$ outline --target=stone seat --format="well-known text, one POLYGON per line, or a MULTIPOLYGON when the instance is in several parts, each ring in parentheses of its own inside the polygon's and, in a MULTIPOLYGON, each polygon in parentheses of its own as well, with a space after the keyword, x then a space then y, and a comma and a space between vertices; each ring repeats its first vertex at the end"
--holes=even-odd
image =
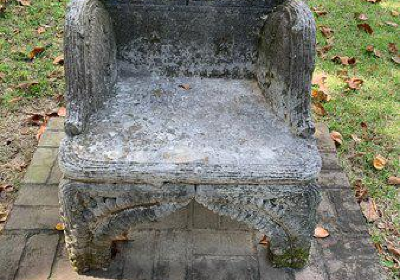
POLYGON ((59 165, 64 174, 59 193, 62 215, 65 225, 65 239, 72 266, 80 273, 89 269, 106 268, 110 262, 112 242, 126 239, 130 228, 144 222, 155 221, 187 205, 192 199, 218 214, 242 221, 262 235, 267 235, 271 240, 269 248, 275 266, 303 267, 307 262, 315 220, 318 192, 315 182, 321 163, 316 146, 310 108, 311 75, 314 68, 315 44, 315 23, 307 5, 297 0, 75 0, 68 5, 65 24, 65 66, 67 113, 65 123, 66 138, 60 145, 59 165))
POLYGON ((162 183, 160 182, 174 182, 200 184, 215 184, 238 183, 246 184, 279 182, 284 183, 304 183, 314 179, 319 170, 318 153, 314 144, 307 140, 296 136, 271 111, 256 81, 243 79, 201 78, 191 78, 142 77, 123 79, 116 84, 117 92, 115 97, 109 99, 102 110, 91 116, 87 132, 65 140, 60 153, 63 170, 68 178, 90 181, 162 183), (188 85, 191 89, 185 90, 181 85, 188 85))

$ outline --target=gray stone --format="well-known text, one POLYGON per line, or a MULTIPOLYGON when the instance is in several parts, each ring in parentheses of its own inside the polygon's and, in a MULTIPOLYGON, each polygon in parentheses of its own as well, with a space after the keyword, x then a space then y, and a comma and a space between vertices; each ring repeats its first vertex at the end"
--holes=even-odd
MULTIPOLYGON (((60 145, 59 164, 64 177, 60 184, 60 200, 65 226, 66 245, 73 265, 81 274, 84 270, 108 267, 111 258, 112 241, 130 239, 134 231, 151 226, 162 229, 168 228, 167 216, 176 211, 182 212, 170 217, 174 228, 191 228, 214 227, 218 229, 242 229, 229 241, 219 237, 227 253, 235 251, 234 240, 248 234, 247 226, 271 237, 270 251, 273 263, 278 266, 302 267, 306 264, 319 196, 315 181, 322 165, 313 135, 314 129, 310 111, 311 75, 314 69, 315 43, 315 22, 307 5, 298 0, 242 1, 190 1, 103 2, 96 0, 71 1, 66 15, 65 36, 65 55, 67 115, 65 122, 66 137, 60 145), (188 211, 184 208, 194 200, 221 217, 215 216, 194 204, 188 211), (192 220, 187 219, 190 210, 194 212, 192 220)), ((197 270, 204 265, 230 267, 228 259, 206 259, 196 260, 193 269, 178 265, 174 271, 178 274, 191 270, 201 278, 213 272, 197 270)), ((254 262, 238 253, 232 260, 252 271, 254 262)), ((157 259, 158 274, 169 269, 171 260, 157 259)), ((61 134, 43 138, 41 145, 55 146, 61 134)), ((54 166, 49 182, 56 182, 60 174, 54 166)), ((256 274, 247 272, 240 276, 252 278, 256 274)), ((136 278, 151 277, 137 274, 136 278)))
POLYGON ((329 129, 325 123, 316 123, 315 128, 316 126, 315 137, 317 140, 318 149, 322 152, 329 153, 336 153, 336 149, 335 145, 333 141, 330 137, 329 129))
POLYGON ((52 265, 55 258, 57 246, 59 238, 59 234, 46 235, 48 234, 40 234, 31 236, 27 241, 25 252, 19 267, 15 280, 47 279, 50 275, 52 265))
POLYGON ((46 131, 41 137, 38 144, 39 147, 55 147, 55 148, 59 147, 61 141, 65 136, 65 132, 63 131, 50 131, 46 130, 46 131))
POLYGON ((31 162, 24 177, 23 182, 27 184, 29 183, 34 184, 42 184, 46 183, 48 176, 49 178, 50 171, 54 163, 56 158, 57 158, 58 150, 53 148, 42 148, 37 149, 34 154, 31 162))
POLYGON ((55 229, 56 224, 60 222, 59 209, 58 207, 48 206, 24 206, 20 205, 14 207, 6 224, 5 229, 8 230, 21 230, 44 229, 55 229))
POLYGON ((321 153, 322 163, 322 170, 341 170, 341 167, 338 161, 338 159, 336 153, 321 153))
POLYGON ((60 131, 64 129, 64 122, 65 118, 63 117, 53 117, 51 118, 50 118, 47 124, 46 131, 60 131))
POLYGON ((50 175, 47 181, 47 184, 59 184, 60 181, 63 175, 61 171, 57 162, 56 162, 52 168, 51 171, 50 175))
POLYGON ((0 265, 1 269, 0 276, 0 280, 13 280, 17 271, 18 267, 23 251, 25 247, 26 239, 25 235, 19 234, 21 235, 0 235, 0 265))
POLYGON ((335 170, 323 170, 319 175, 318 179, 317 180, 318 184, 321 188, 322 189, 350 189, 350 185, 349 181, 347 177, 343 172, 335 170))
POLYGON ((36 185, 30 184, 21 186, 18 192, 18 196, 16 201, 15 201, 14 205, 42 206, 59 206, 58 195, 58 185, 36 185))

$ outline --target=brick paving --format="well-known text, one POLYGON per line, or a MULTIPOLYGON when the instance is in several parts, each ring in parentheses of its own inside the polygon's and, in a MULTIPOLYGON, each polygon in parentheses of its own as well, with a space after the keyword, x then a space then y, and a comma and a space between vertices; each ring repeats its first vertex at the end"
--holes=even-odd
POLYGON ((72 270, 64 249, 63 234, 54 229, 59 220, 57 191, 61 173, 57 165, 57 150, 59 141, 63 138, 62 119, 53 118, 39 143, 39 146, 28 169, 14 206, 0 238, 0 280, 26 280, 125 279, 144 280, 148 279, 195 280, 206 279, 217 280, 221 279, 288 280, 342 280, 346 279, 371 280, 385 279, 379 264, 379 259, 368 235, 365 222, 358 205, 355 201, 347 178, 338 164, 334 143, 330 139, 327 127, 322 124, 317 124, 317 136, 319 148, 323 159, 323 168, 318 182, 322 191, 322 201, 317 212, 319 225, 329 230, 330 236, 324 239, 314 239, 312 247, 309 265, 302 270, 280 269, 272 267, 268 260, 268 249, 263 245, 259 245, 255 232, 240 223, 235 222, 226 217, 219 216, 195 203, 157 222, 142 225, 129 232, 128 241, 116 243, 114 259, 108 271, 93 271, 88 275, 78 275, 72 270))

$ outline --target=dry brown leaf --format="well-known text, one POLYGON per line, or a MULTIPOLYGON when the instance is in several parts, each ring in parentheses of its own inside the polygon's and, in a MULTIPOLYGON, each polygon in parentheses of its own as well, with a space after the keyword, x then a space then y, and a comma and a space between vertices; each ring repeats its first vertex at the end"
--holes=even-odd
POLYGON ((351 134, 352 139, 357 143, 359 143, 363 140, 360 138, 355 134, 351 134))
POLYGON ((373 52, 374 50, 374 46, 373 45, 369 45, 366 47, 366 51, 369 52, 373 52))
POLYGON ((8 101, 8 103, 11 103, 9 104, 14 103, 21 101, 22 99, 22 97, 18 96, 20 97, 15 97, 8 101))
POLYGON ((371 198, 370 198, 366 201, 361 201, 360 204, 361 209, 363 214, 367 220, 368 222, 372 222, 376 221, 379 217, 377 210, 376 205, 373 199, 371 198))
POLYGON ((189 90, 190 89, 190 85, 188 84, 183 84, 179 85, 179 87, 185 90, 189 90))
POLYGON ((39 82, 37 81, 31 81, 29 82, 21 83, 16 86, 15 85, 15 89, 27 90, 28 89, 35 85, 39 84, 39 82))
POLYGON ((268 246, 270 244, 270 240, 268 239, 266 235, 263 235, 262 239, 259 241, 259 245, 260 244, 268 246))
POLYGON ((314 101, 312 104, 312 108, 314 112, 318 115, 323 116, 327 115, 327 113, 325 109, 321 103, 314 103, 314 101))
POLYGON ((45 117, 43 115, 39 114, 31 114, 24 122, 30 125, 39 126, 44 122, 45 117))
POLYGON ((43 47, 36 47, 28 54, 28 58, 32 60, 33 59, 45 51, 45 48, 43 47))
POLYGON ((334 144, 341 145, 343 144, 343 139, 342 135, 338 132, 336 131, 332 131, 330 134, 330 138, 336 143, 334 144))
POLYGON ((317 7, 313 7, 312 10, 317 16, 322 16, 327 14, 328 12, 324 10, 321 8, 317 7))
POLYGON ((4 184, 6 185, 1 185, 0 188, 0 192, 3 191, 8 192, 12 192, 14 191, 14 187, 13 186, 9 184, 4 184))
POLYGON ((348 70, 346 69, 341 69, 337 71, 337 75, 343 79, 346 80, 348 79, 348 70))
POLYGON ((322 34, 325 38, 331 38, 334 32, 332 29, 326 26, 319 26, 319 28, 322 34))
POLYGON ((388 46, 388 50, 390 53, 394 53, 395 55, 398 51, 398 49, 396 45, 394 44, 396 43, 389 43, 388 46))
POLYGON ((385 23, 390 26, 394 27, 398 27, 399 25, 397 23, 390 21, 386 21, 385 23))
POLYGON ((29 0, 17 0, 18 3, 22 6, 30 6, 31 5, 31 1, 29 0))
POLYGON ((400 64, 400 55, 398 55, 393 57, 392 56, 392 61, 396 63, 396 64, 400 64))
POLYGON ((64 223, 57 223, 55 227, 55 229, 59 231, 63 231, 65 228, 65 227, 64 223))
POLYGON ((386 165, 388 161, 388 160, 379 154, 375 156, 373 160, 373 166, 378 170, 382 170, 386 165))
POLYGON ((314 231, 314 237, 319 238, 325 238, 329 236, 330 235, 328 231, 329 230, 324 229, 323 227, 317 226, 314 231))
POLYGON ((357 19, 362 20, 363 21, 368 20, 368 16, 366 14, 360 13, 362 14, 358 14, 357 19))
POLYGON ((357 90, 361 89, 362 83, 363 85, 363 80, 359 78, 355 77, 353 77, 349 79, 348 78, 347 83, 349 88, 353 90, 357 90))
POLYGON ((325 58, 325 54, 333 48, 333 45, 329 44, 322 46, 317 46, 316 50, 319 57, 324 58, 325 58))
POLYGON ((38 142, 45 131, 46 129, 46 125, 41 125, 36 136, 36 140, 37 138, 38 142))
POLYGON ((400 14, 400 12, 393 10, 392 9, 391 14, 393 17, 398 17, 400 14))
POLYGON ((381 1, 382 0, 365 0, 368 2, 373 3, 377 3, 381 1))
POLYGON ((363 24, 358 24, 357 27, 361 30, 365 31, 366 33, 371 34, 374 32, 372 28, 369 24, 365 23, 361 23, 363 24))
POLYGON ((4 223, 7 219, 8 213, 8 211, 3 211, 5 212, 0 211, 0 223, 4 223))
POLYGON ((364 200, 368 197, 368 190, 365 185, 363 185, 361 180, 359 179, 355 181, 354 186, 355 192, 355 196, 357 200, 358 203, 362 203, 360 202, 364 200))
POLYGON ((53 60, 53 65, 64 65, 64 56, 62 55, 58 56, 53 60))
POLYGON ((59 115, 57 116, 64 117, 66 116, 66 108, 64 107, 60 107, 58 110, 57 114, 59 115))
POLYGON ((388 178, 388 184, 393 185, 400 185, 400 179, 399 177, 391 176, 388 178))
POLYGON ((44 33, 46 31, 45 27, 41 26, 39 26, 37 30, 37 33, 40 34, 44 33))
POLYGON ((313 97, 316 101, 320 101, 329 102, 331 100, 331 96, 324 91, 322 90, 312 89, 311 96, 312 94, 312 99, 313 97))
POLYGON ((398 248, 394 247, 394 245, 390 243, 389 242, 387 246, 388 250, 388 251, 397 256, 400 256, 400 248, 398 248))
POLYGON ((382 53, 382 52, 376 49, 375 48, 373 52, 375 57, 380 58, 381 58, 383 54, 382 53))
POLYGON ((354 57, 342 56, 344 57, 338 56, 333 56, 331 60, 336 63, 338 64, 347 65, 354 65, 356 63, 356 59, 354 57))

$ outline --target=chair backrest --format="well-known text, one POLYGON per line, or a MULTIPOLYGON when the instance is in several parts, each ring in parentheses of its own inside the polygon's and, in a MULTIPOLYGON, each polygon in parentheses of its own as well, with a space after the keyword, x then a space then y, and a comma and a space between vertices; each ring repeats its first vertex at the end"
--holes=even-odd
POLYGON ((152 73, 169 76, 195 76, 218 77, 249 78, 254 77, 259 33, 264 21, 265 16, 277 5, 283 0, 103 0, 112 19, 117 42, 119 75, 128 76, 152 73))

